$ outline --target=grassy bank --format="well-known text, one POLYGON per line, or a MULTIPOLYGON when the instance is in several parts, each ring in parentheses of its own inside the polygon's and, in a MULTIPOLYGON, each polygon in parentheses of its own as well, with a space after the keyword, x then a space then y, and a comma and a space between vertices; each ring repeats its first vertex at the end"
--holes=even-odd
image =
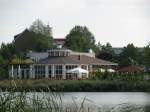
POLYGON ((16 87, 16 91, 49 91, 49 89, 53 91, 73 92, 82 92, 80 91, 87 92, 96 92, 94 91, 101 92, 150 92, 150 81, 134 81, 136 80, 131 81, 127 81, 111 80, 107 81, 109 80, 1 80, 0 83, 0 88, 3 90, 10 90, 15 87, 16 87))

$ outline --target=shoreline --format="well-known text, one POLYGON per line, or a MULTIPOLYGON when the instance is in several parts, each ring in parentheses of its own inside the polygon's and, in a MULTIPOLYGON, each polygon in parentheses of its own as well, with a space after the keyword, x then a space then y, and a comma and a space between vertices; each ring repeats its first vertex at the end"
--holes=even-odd
POLYGON ((138 81, 129 81, 111 80, 0 80, 0 87, 1 91, 11 91, 13 90, 17 92, 23 91, 30 92, 50 92, 48 91, 57 92, 150 92, 150 81, 144 81, 146 80, 138 81))

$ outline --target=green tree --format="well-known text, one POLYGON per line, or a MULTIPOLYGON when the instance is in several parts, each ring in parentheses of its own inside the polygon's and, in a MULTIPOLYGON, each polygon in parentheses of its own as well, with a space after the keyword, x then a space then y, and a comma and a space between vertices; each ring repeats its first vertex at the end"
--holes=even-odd
POLYGON ((105 60, 114 61, 115 59, 115 54, 113 49, 110 43, 106 43, 105 45, 100 45, 102 44, 98 43, 98 46, 100 50, 97 56, 97 57, 105 60))
POLYGON ((150 42, 148 45, 144 47, 143 55, 144 65, 148 68, 150 68, 150 42))
POLYGON ((45 51, 51 48, 52 46, 52 38, 51 38, 48 36, 40 34, 36 34, 34 38, 35 46, 36 47, 32 50, 36 51, 40 51, 39 52, 45 51))
POLYGON ((124 46, 123 52, 120 54, 119 59, 120 57, 119 61, 119 65, 122 66, 137 65, 138 64, 139 54, 138 48, 136 47, 132 44, 128 44, 125 48, 124 46))
POLYGON ((13 43, 10 43, 6 44, 2 43, 0 49, 0 78, 2 79, 3 78, 7 78, 8 76, 8 66, 9 62, 16 53, 15 47, 13 43))
POLYGON ((4 60, 2 56, 0 54, 0 79, 2 79, 8 77, 8 65, 7 67, 8 62, 4 60))
POLYGON ((94 36, 89 30, 86 26, 75 26, 66 37, 65 46, 70 49, 75 51, 84 52, 88 50, 89 49, 93 49, 96 53, 97 48, 95 44, 95 40, 94 36))
POLYGON ((11 59, 16 52, 15 47, 13 43, 10 43, 6 44, 2 43, 1 45, 0 54, 4 60, 11 60, 11 59))
POLYGON ((4 78, 8 77, 8 67, 9 63, 13 58, 15 56, 23 58, 23 57, 20 56, 24 56, 22 55, 18 52, 16 52, 14 43, 6 43, 8 44, 2 43, 0 49, 0 78, 4 78))
POLYGON ((52 45, 52 28, 48 26, 50 25, 45 25, 41 20, 37 19, 37 20, 33 22, 33 23, 30 27, 29 29, 32 34, 34 42, 35 42, 35 47, 31 50, 40 51, 45 51, 51 47, 52 45))
POLYGON ((44 35, 51 37, 52 37, 52 29, 49 25, 45 25, 41 20, 38 19, 34 21, 30 27, 29 30, 37 34, 41 34, 44 35))

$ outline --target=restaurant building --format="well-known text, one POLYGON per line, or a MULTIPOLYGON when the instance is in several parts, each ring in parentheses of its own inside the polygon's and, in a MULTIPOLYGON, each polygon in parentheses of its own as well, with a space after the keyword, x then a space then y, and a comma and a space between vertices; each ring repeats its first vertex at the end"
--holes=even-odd
POLYGON ((28 59, 26 60, 12 60, 9 67, 9 77, 15 79, 85 79, 91 77, 92 74, 101 68, 111 68, 117 66, 117 64, 112 62, 107 61, 95 58, 95 54, 90 49, 88 53, 78 52, 74 52, 71 50, 65 49, 60 47, 60 48, 48 50, 47 52, 32 52, 28 53, 28 59), (77 71, 72 71, 75 70, 77 71))

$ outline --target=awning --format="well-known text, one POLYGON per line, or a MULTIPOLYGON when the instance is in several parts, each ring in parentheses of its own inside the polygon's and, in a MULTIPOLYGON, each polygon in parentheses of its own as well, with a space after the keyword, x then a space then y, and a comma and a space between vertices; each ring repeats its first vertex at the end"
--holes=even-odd
POLYGON ((89 71, 81 68, 79 67, 72 69, 67 71, 67 73, 73 73, 80 74, 85 73, 89 73, 89 71))
POLYGON ((106 70, 102 68, 98 69, 100 70, 100 72, 104 73, 106 70))
POLYGON ((108 72, 115 72, 115 70, 113 69, 107 69, 108 72))

